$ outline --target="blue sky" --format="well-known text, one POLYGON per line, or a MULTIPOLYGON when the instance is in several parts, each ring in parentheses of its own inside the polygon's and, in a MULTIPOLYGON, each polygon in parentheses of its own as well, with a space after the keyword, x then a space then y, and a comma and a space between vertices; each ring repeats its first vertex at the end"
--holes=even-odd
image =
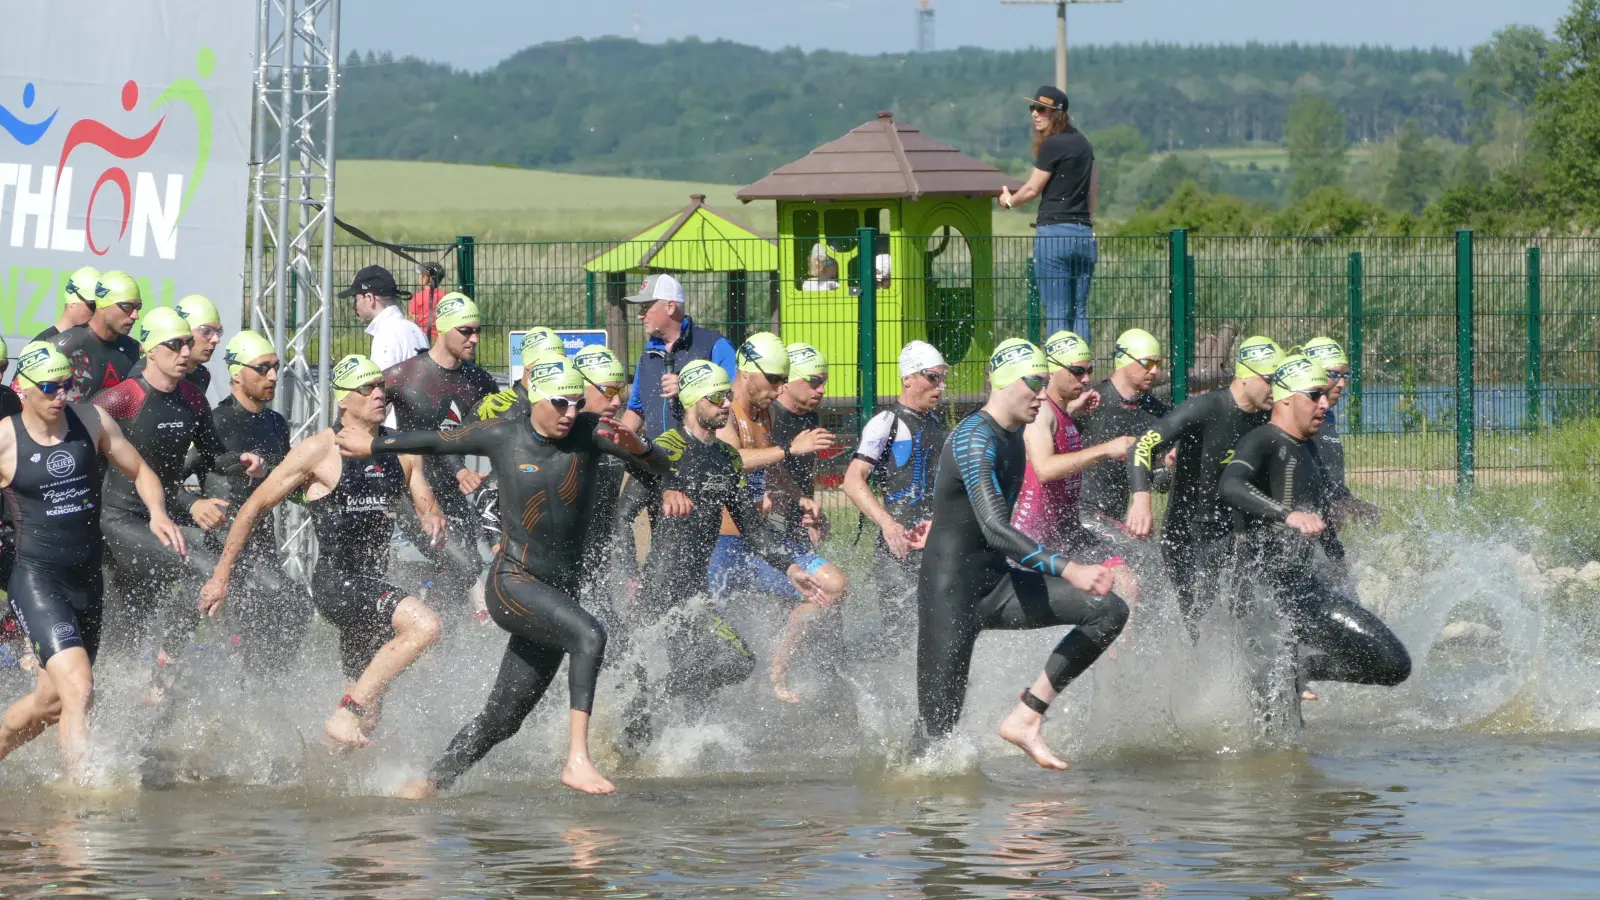
MULTIPOLYGON (((611 34, 632 35, 636 16, 641 39, 653 42, 682 37, 721 38, 768 47, 791 45, 864 53, 899 52, 914 47, 913 0, 506 0, 343 0, 343 47, 414 55, 474 70, 485 68, 523 47, 542 42, 611 34)), ((1568 0, 1525 0, 1512 4, 1482 0, 1345 0, 1339 3, 1283 0, 1127 0, 1119 5, 1077 5, 1069 11, 1070 43, 1142 42, 1233 43, 1248 41, 1470 47, 1506 24, 1531 24, 1550 30, 1571 4, 1568 0)), ((997 0, 935 0, 937 47, 968 45, 1008 49, 1054 45, 1053 7, 1002 6, 997 0)))

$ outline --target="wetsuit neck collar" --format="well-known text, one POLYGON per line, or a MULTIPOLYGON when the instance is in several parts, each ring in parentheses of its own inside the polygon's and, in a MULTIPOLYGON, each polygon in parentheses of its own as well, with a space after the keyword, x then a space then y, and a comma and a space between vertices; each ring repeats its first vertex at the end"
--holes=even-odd
POLYGON ((427 355, 434 364, 445 371, 457 371, 464 367, 466 361, 454 358, 445 348, 442 341, 437 341, 429 350, 427 355), (439 353, 452 360, 454 365, 447 365, 439 360, 435 353, 439 353))
POLYGON ((114 332, 110 332, 110 337, 104 337, 96 327, 98 320, 92 317, 84 326, 89 333, 102 343, 109 346, 115 344, 120 336, 114 332))
POLYGON ((144 372, 137 376, 137 380, 150 390, 158 393, 169 394, 179 391, 184 380, 182 376, 176 379, 170 389, 164 389, 152 383, 149 377, 154 367, 147 361, 144 372))
POLYGON ((1268 423, 1290 439, 1298 443, 1304 444, 1309 442, 1311 435, 1303 438, 1297 436, 1274 420, 1268 423))
POLYGON ((989 410, 987 404, 983 407, 976 411, 991 422, 998 429, 1011 433, 1016 433, 1020 431, 1026 423, 1019 422, 1017 425, 1008 428, 995 417, 989 410))
POLYGON ((265 411, 267 407, 266 401, 261 401, 253 409, 251 404, 254 402, 243 396, 239 390, 235 389, 230 391, 229 399, 231 399, 237 407, 244 411, 253 415, 257 415, 265 411))

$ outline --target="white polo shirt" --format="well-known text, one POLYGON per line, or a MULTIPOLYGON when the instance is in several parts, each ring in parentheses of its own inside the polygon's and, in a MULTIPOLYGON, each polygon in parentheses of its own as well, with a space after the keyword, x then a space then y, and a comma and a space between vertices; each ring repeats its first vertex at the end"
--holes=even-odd
POLYGON ((398 305, 385 307, 368 325, 365 330, 372 338, 370 357, 380 369, 385 370, 430 348, 426 337, 417 325, 406 318, 398 305))

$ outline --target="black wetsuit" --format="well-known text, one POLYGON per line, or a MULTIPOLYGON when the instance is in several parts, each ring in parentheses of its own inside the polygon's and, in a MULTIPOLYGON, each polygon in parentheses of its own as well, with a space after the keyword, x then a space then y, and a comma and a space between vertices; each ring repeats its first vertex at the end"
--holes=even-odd
POLYGON ((557 672, 564 657, 570 654, 569 691, 572 710, 591 711, 595 684, 604 656, 607 635, 602 625, 576 599, 584 579, 586 522, 601 455, 617 456, 637 470, 665 474, 667 457, 654 447, 640 459, 598 434, 599 416, 579 412, 567 436, 553 441, 538 435, 527 418, 502 417, 453 431, 404 433, 380 438, 374 449, 384 452, 442 455, 478 454, 489 458, 498 478, 503 535, 501 549, 494 560, 486 592, 489 611, 496 623, 511 634, 496 681, 483 712, 457 734, 430 772, 438 785, 446 788, 494 747, 517 732, 557 672))
POLYGON ((395 635, 391 619, 406 594, 385 580, 397 501, 408 496, 408 484, 400 459, 392 452, 382 451, 366 458, 343 457, 340 479, 331 492, 305 504, 312 515, 318 542, 318 557, 312 580, 312 598, 317 610, 339 630, 342 669, 347 679, 357 680, 381 647, 395 635))
MULTIPOLYGON (((455 369, 442 368, 428 353, 421 353, 385 370, 385 391, 394 417, 395 431, 450 431, 472 423, 476 418, 474 412, 482 401, 499 390, 492 376, 473 362, 463 362, 455 369)), ((466 463, 461 454, 424 458, 422 471, 448 524, 448 540, 443 548, 433 548, 413 516, 399 516, 402 531, 437 571, 433 593, 446 601, 464 605, 470 589, 489 560, 488 543, 484 542, 472 500, 460 490, 456 474, 466 463)))
MULTIPOLYGON (((1093 388, 1100 394, 1101 402, 1095 410, 1077 420, 1085 447, 1093 447, 1124 436, 1140 437, 1172 409, 1148 392, 1136 400, 1130 401, 1124 398, 1111 379, 1106 379, 1093 388)), ((1084 470, 1081 507, 1085 516, 1099 515, 1120 522, 1126 514, 1129 500, 1128 465, 1119 460, 1103 460, 1084 470)), ((1169 475, 1160 475, 1154 486, 1156 490, 1166 491, 1169 475)))
MULTIPOLYGON (((241 642, 247 665, 258 671, 285 671, 293 661, 311 619, 310 600, 302 586, 283 576, 283 567, 270 516, 263 516, 251 533, 236 565, 244 577, 229 603, 230 613, 239 616, 241 642), (254 587, 285 588, 280 592, 256 595, 254 587)), ((249 477, 241 460, 242 454, 251 453, 261 457, 267 475, 280 464, 290 448, 289 426, 282 415, 267 407, 253 414, 230 395, 215 407, 212 414, 214 429, 225 450, 218 458, 205 460, 207 496, 226 499, 229 524, 263 479, 249 477)), ((225 527, 207 533, 207 546, 220 555, 227 536, 225 527)))
POLYGON ((34 653, 44 665, 55 654, 71 647, 83 647, 93 662, 99 648, 103 597, 101 567, 99 455, 90 432, 70 405, 63 411, 67 430, 62 442, 41 446, 28 433, 19 414, 9 417, 16 432, 16 471, 5 492, 7 508, 19 536, 16 561, 6 585, 10 604, 34 653))
POLYGON ((1232 530, 1232 510, 1222 501, 1217 485, 1240 437, 1267 421, 1269 413, 1242 410, 1226 386, 1191 398, 1152 425, 1130 453, 1126 464, 1129 492, 1152 491, 1156 463, 1174 443, 1178 448, 1166 517, 1162 528, 1160 545, 1187 629, 1195 637, 1199 621, 1215 598, 1219 575, 1230 547, 1226 537, 1232 530))
POLYGON ((34 337, 34 341, 48 341, 62 332, 53 323, 34 337))
POLYGON ((87 400, 127 379, 141 355, 141 349, 137 341, 127 335, 119 335, 109 342, 102 341, 86 324, 73 327, 56 335, 52 340, 56 348, 70 360, 75 386, 68 394, 69 401, 87 400))
MULTIPOLYGON (((688 517, 658 516, 652 531, 651 548, 645 563, 639 597, 637 626, 649 625, 682 608, 694 595, 703 594, 725 508, 753 552, 782 573, 796 561, 796 555, 780 533, 758 513, 743 485, 744 469, 738 450, 716 437, 706 444, 679 426, 656 438, 656 446, 670 459, 671 469, 660 481, 660 489, 683 492, 694 504, 688 517)), ((722 687, 743 682, 755 670, 756 660, 741 638, 720 616, 709 614, 675 620, 666 638, 671 648, 668 673, 650 690, 640 692, 628 716, 627 737, 637 745, 650 737, 647 709, 657 701, 685 695, 700 701, 722 687)))
MULTIPOLYGON (((16 536, 13 516, 9 511, 4 502, 3 494, 0 494, 0 584, 9 580, 16 553, 16 536)), ((9 387, 0 384, 0 418, 7 418, 21 412, 22 406, 19 396, 9 387)), ((7 614, 0 614, 0 620, 5 619, 7 614)))
POLYGON ((1026 462, 1021 430, 1007 431, 981 410, 961 420, 944 447, 934 490, 932 523, 919 577, 918 693, 920 726, 927 738, 939 739, 954 730, 964 703, 973 648, 980 633, 987 629, 1015 630, 1074 625, 1053 651, 1043 670, 1058 691, 1087 669, 1123 630, 1129 612, 1126 603, 1114 594, 1094 598, 1058 577, 1069 563, 1011 526, 1012 506, 1023 481, 1026 462))
MULTIPOLYGON (((130 479, 115 469, 105 474, 102 529, 119 592, 125 601, 133 638, 145 637, 152 617, 165 607, 168 615, 160 633, 162 647, 172 656, 185 645, 199 619, 196 605, 199 589, 216 568, 217 554, 208 547, 204 532, 194 524, 189 512, 200 496, 183 488, 186 452, 192 444, 203 458, 221 459, 227 451, 217 435, 209 405, 196 387, 182 380, 170 393, 154 389, 143 376, 125 381, 97 395, 93 401, 117 421, 123 433, 161 482, 168 513, 183 529, 186 557, 162 545, 149 528, 149 513, 130 479)), ((250 590, 270 597, 287 591, 280 571, 255 568, 245 578, 250 590)))
MULTIPOLYGON (((802 455, 792 455, 780 462, 781 472, 795 490, 795 497, 785 490, 771 492, 774 517, 782 523, 785 533, 791 540, 811 544, 809 533, 802 523, 802 511, 796 501, 797 497, 812 497, 819 457, 814 453, 802 455)), ((780 401, 774 400, 770 407, 771 421, 770 437, 775 447, 790 447, 800 433, 820 427, 820 417, 817 412, 795 413, 788 410, 780 401)))
POLYGON ((1297 440, 1276 426, 1267 423, 1241 438, 1219 484, 1222 497, 1234 508, 1236 560, 1241 598, 1262 587, 1270 596, 1293 637, 1317 650, 1305 667, 1307 680, 1328 680, 1391 686, 1404 682, 1412 670, 1409 654, 1394 633, 1374 614, 1362 607, 1350 591, 1334 588, 1315 572, 1313 542, 1283 525, 1291 512, 1302 511, 1326 516, 1332 494, 1326 472, 1310 441, 1297 440))

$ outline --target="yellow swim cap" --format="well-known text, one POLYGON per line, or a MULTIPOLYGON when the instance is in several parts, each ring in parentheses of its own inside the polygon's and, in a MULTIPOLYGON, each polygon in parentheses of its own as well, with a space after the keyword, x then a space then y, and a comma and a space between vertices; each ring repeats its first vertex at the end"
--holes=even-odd
POLYGON ((1280 402, 1302 391, 1328 387, 1329 383, 1327 374, 1323 367, 1302 354, 1293 354, 1284 359, 1275 372, 1273 392, 1273 402, 1280 402))
POLYGON ((1160 343, 1153 335, 1143 329, 1133 328, 1125 331, 1119 335, 1116 341, 1113 358, 1114 368, 1118 369, 1143 359, 1160 359, 1162 354, 1160 343))
POLYGON ((572 364, 586 380, 597 385, 626 381, 626 370, 620 359, 608 348, 603 345, 590 345, 579 351, 572 359, 572 364))
POLYGON ((560 360, 550 360, 536 363, 528 368, 528 386, 531 399, 538 400, 532 396, 535 391, 547 399, 554 396, 581 397, 584 391, 585 382, 575 367, 564 358, 560 360))
POLYGON ((540 326, 529 329, 524 335, 520 353, 521 362, 525 368, 530 367, 534 362, 566 359, 565 348, 560 337, 550 328, 540 326))
POLYGON ((791 381, 805 380, 818 375, 827 375, 827 362, 823 354, 812 345, 801 342, 787 344, 786 351, 789 362, 789 377, 791 381))
POLYGON ((1306 343, 1301 351, 1304 355, 1320 364, 1325 368, 1346 367, 1350 366, 1350 361, 1344 350, 1334 339, 1327 337, 1316 337, 1306 343))
POLYGON ((993 389, 1000 390, 1020 379, 1029 376, 1047 376, 1049 371, 1043 351, 1029 341, 1019 338, 1012 338, 1001 342, 993 351, 988 362, 989 377, 993 389))
POLYGON ((679 400, 686 408, 692 406, 709 395, 731 390, 731 382, 726 372, 721 366, 706 360, 696 360, 685 366, 679 373, 679 400))
POLYGON ((230 339, 224 350, 224 360, 228 367, 230 374, 237 374, 249 363, 268 355, 276 355, 276 350, 269 340, 256 332, 245 329, 230 339))
POLYGON ((1270 338, 1262 336, 1251 336, 1241 343, 1236 356, 1235 377, 1241 379, 1259 376, 1271 380, 1275 371, 1284 359, 1284 354, 1280 346, 1270 338))
POLYGON ((19 356, 18 367, 18 375, 32 383, 60 380, 71 373, 71 364, 68 358, 47 341, 32 341, 25 346, 19 356))
POLYGON ((147 353, 154 347, 168 340, 191 337, 191 327, 176 310, 166 307, 160 307, 142 314, 135 327, 142 350, 147 353))
POLYGON ((1043 348, 1048 366, 1053 370, 1092 360, 1092 350, 1082 338, 1073 332, 1062 330, 1051 335, 1046 341, 1043 348))
POLYGON ((335 401, 340 402, 351 392, 368 384, 382 383, 384 379, 383 372, 374 361, 365 356, 357 354, 344 357, 332 369, 332 390, 335 401))
POLYGON ((64 303, 84 302, 92 309, 97 305, 95 289, 101 275, 99 270, 91 266, 84 266, 73 272, 68 278, 63 291, 64 303))
POLYGON ((736 351, 737 367, 739 371, 787 377, 789 369, 789 360, 784 344, 778 336, 770 332, 758 332, 748 336, 736 351))
POLYGON ((138 285, 131 276, 120 270, 112 270, 101 274, 95 285, 94 294, 98 305, 114 304, 119 302, 142 301, 138 285))
POLYGON ((187 321, 192 328, 203 325, 220 325, 221 321, 219 312, 213 303, 207 298, 201 295, 196 294, 184 297, 177 302, 175 308, 179 315, 187 321))
MULTIPOLYGON (((458 327, 480 325, 480 315, 478 307, 472 299, 459 292, 451 292, 442 297, 436 307, 435 325, 438 331, 442 332, 458 327)), ((527 347, 528 336, 524 336, 524 348, 527 347)))

